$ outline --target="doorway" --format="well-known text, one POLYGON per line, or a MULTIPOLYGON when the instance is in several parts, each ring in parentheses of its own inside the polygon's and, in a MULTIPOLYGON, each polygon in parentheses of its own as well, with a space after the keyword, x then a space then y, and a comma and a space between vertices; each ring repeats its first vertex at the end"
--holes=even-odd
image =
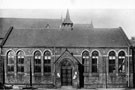
POLYGON ((72 65, 71 64, 68 60, 64 60, 61 65, 61 82, 62 86, 71 86, 72 84, 72 65))

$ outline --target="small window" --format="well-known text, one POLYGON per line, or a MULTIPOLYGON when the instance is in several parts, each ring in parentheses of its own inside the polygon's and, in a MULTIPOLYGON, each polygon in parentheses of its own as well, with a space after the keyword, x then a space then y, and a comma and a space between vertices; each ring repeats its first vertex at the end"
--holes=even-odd
POLYGON ((7 72, 14 72, 14 65, 15 55, 13 51, 9 51, 7 54, 7 72))
POLYGON ((36 51, 34 54, 34 73, 41 73, 41 52, 40 51, 36 51))
POLYGON ((51 71, 51 55, 50 51, 46 50, 48 51, 45 51, 44 56, 44 73, 50 73, 51 71))
POLYGON ((114 51, 111 51, 109 54, 109 73, 113 73, 116 72, 116 67, 115 62, 116 60, 116 56, 114 51))
POLYGON ((98 71, 98 57, 99 55, 97 51, 94 51, 92 54, 92 73, 97 73, 98 71))
POLYGON ((22 51, 18 51, 17 54, 17 72, 24 72, 24 52, 22 51))
POLYGON ((120 51, 118 55, 118 72, 120 73, 125 72, 125 52, 124 51, 120 51))
POLYGON ((89 72, 89 52, 88 51, 84 51, 82 54, 82 63, 84 67, 84 72, 89 72))

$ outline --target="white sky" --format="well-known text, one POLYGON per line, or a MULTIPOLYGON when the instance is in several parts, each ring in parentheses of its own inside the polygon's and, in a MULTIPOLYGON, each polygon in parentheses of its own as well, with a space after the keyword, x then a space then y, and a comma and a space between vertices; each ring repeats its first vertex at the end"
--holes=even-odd
POLYGON ((73 22, 80 23, 90 23, 92 19, 95 27, 117 27, 121 26, 124 30, 130 39, 131 36, 135 36, 135 0, 0 0, 0 17, 14 17, 33 18, 60 18, 61 16, 65 17, 66 9, 68 8, 70 11, 70 15, 73 22))

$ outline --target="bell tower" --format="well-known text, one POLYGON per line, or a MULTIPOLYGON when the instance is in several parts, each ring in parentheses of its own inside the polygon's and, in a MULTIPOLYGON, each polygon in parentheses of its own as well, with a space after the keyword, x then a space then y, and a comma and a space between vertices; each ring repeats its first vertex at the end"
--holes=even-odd
POLYGON ((73 30, 73 23, 70 18, 69 12, 68 8, 67 10, 66 17, 62 23, 62 26, 63 30, 73 30))

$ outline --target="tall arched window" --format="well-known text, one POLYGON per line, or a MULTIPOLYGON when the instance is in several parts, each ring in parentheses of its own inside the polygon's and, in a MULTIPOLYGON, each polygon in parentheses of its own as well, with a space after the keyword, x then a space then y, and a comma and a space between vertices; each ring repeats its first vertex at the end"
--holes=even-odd
POLYGON ((13 51, 9 51, 7 54, 7 72, 13 72, 14 74, 14 70, 15 60, 15 55, 13 51))
POLYGON ((92 54, 92 71, 93 73, 97 73, 98 71, 98 61, 99 53, 97 51, 93 51, 92 54))
POLYGON ((125 72, 125 52, 124 51, 120 51, 118 55, 118 71, 119 73, 124 72, 125 72))
POLYGON ((41 52, 40 51, 36 51, 34 54, 34 73, 41 73, 41 52))
POLYGON ((44 73, 50 73, 51 71, 51 55, 50 50, 49 52, 48 50, 44 52, 44 73))
POLYGON ((82 54, 82 63, 84 66, 84 72, 89 72, 89 52, 88 51, 84 51, 82 54))
POLYGON ((22 51, 18 51, 16 57, 17 55, 16 61, 17 59, 17 72, 24 72, 24 52, 22 51))
POLYGON ((109 52, 109 73, 114 73, 116 70, 116 63, 115 65, 116 59, 116 55, 114 51, 110 51, 112 52, 109 52))

